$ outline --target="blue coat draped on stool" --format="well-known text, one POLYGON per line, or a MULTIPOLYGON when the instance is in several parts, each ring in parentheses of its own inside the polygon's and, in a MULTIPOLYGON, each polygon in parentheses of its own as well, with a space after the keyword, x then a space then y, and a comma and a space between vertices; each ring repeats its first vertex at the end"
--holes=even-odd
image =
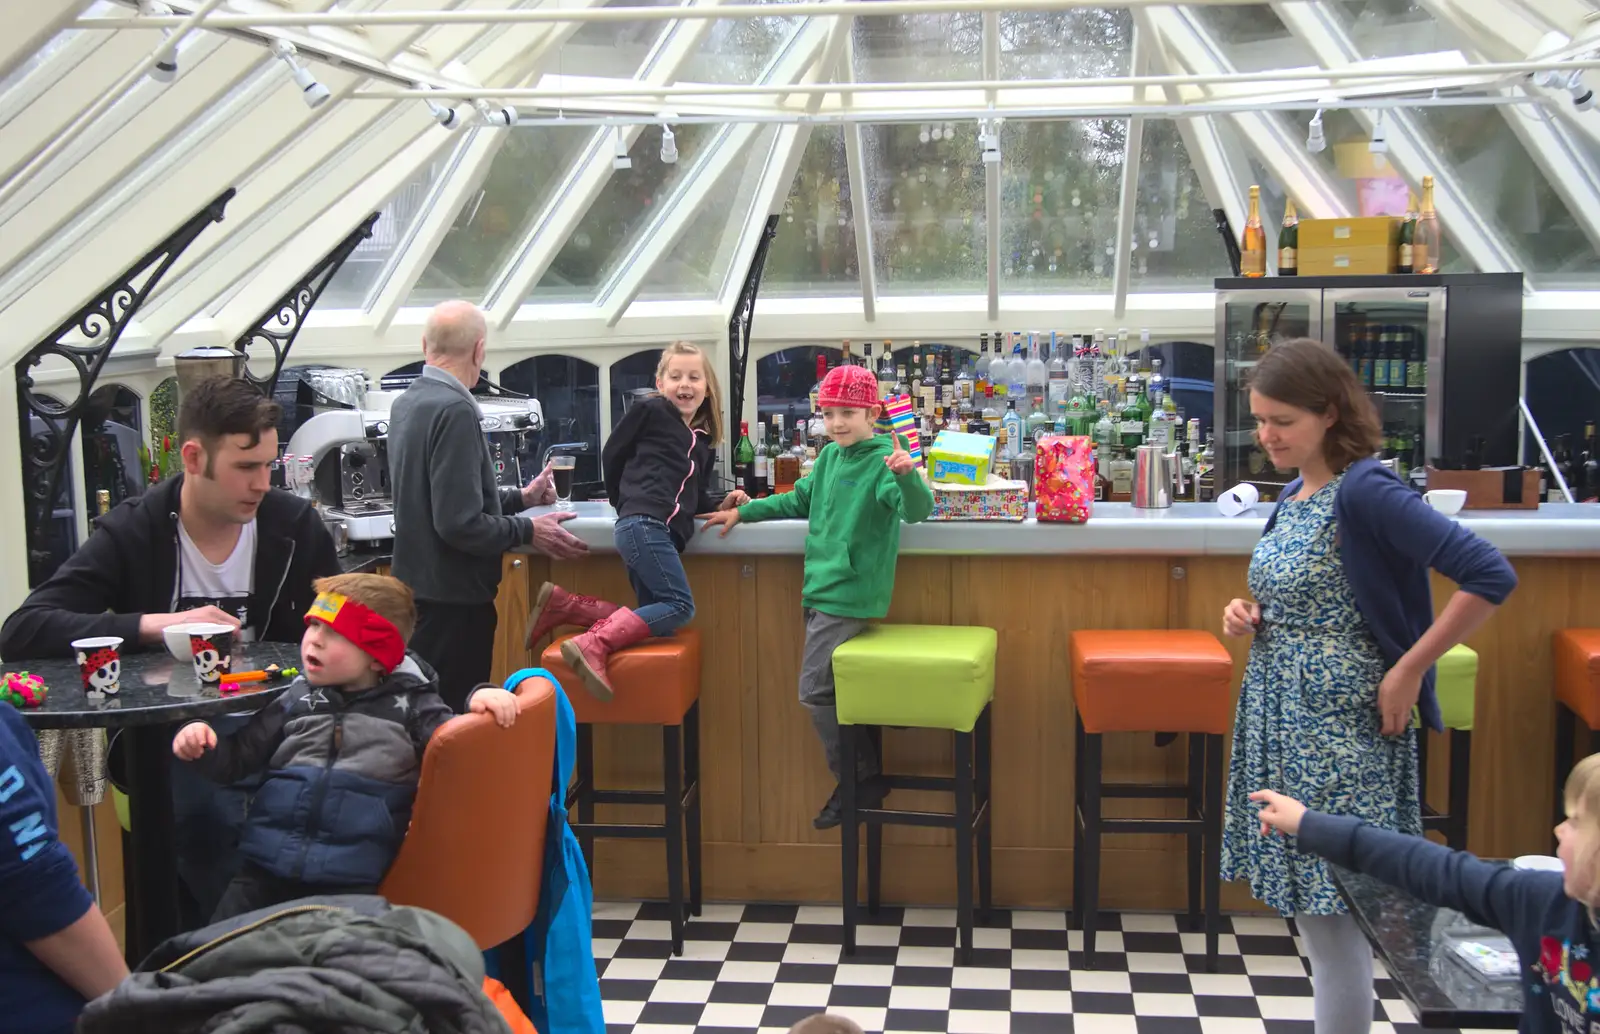
POLYGON ((526 1013, 541 1034, 605 1034, 606 1028, 592 946, 592 887, 578 840, 568 825, 566 798, 576 761, 576 721, 574 711, 558 680, 543 668, 526 668, 513 673, 504 684, 509 692, 528 676, 548 679, 557 689, 556 751, 540 900, 534 920, 523 935, 531 970, 531 1006, 526 1013))

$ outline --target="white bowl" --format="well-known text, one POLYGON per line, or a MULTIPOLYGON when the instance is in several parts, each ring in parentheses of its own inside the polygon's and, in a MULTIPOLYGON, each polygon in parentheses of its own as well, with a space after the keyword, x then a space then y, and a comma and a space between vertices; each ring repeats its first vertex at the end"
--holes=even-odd
POLYGON ((1461 511, 1466 501, 1467 493, 1463 490, 1436 489, 1424 492, 1424 500, 1437 511, 1447 516, 1453 516, 1461 511))
POLYGON ((169 653, 175 660, 183 662, 192 662, 193 658, 189 637, 192 630, 203 626, 195 623, 181 623, 166 627, 163 631, 163 635, 166 647, 169 653))
POLYGON ((1515 869, 1529 871, 1564 872, 1564 866, 1559 858, 1543 855, 1524 855, 1514 859, 1512 864, 1515 869))

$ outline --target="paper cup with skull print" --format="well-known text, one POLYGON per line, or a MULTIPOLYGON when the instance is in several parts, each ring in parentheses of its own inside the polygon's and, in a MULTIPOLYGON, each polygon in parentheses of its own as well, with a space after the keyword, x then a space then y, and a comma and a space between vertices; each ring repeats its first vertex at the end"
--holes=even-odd
POLYGON ((197 678, 202 687, 218 687, 223 677, 231 673, 231 661, 237 639, 236 631, 232 626, 223 624, 196 624, 189 627, 189 638, 192 657, 197 678))
POLYGON ((76 640, 71 643, 80 672, 85 693, 111 695, 118 693, 120 688, 120 647, 123 641, 122 637, 94 637, 76 640))

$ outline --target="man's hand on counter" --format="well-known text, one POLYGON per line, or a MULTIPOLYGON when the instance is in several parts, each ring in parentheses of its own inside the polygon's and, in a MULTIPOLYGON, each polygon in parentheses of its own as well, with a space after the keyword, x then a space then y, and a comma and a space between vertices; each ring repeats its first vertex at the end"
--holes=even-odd
POLYGON ((555 559, 572 559, 589 553, 588 545, 561 527, 562 523, 577 516, 576 512, 560 511, 546 514, 533 518, 533 532, 532 545, 541 553, 555 559))
POLYGON ((224 624, 237 629, 240 625, 238 618, 215 606, 204 606, 183 612, 162 614, 145 614, 140 616, 139 635, 142 644, 149 645, 162 642, 165 629, 173 625, 193 623, 209 623, 224 624))
POLYGON ((556 499, 556 492, 553 481, 552 465, 547 463, 541 473, 531 480, 521 491, 524 508, 553 504, 556 499))

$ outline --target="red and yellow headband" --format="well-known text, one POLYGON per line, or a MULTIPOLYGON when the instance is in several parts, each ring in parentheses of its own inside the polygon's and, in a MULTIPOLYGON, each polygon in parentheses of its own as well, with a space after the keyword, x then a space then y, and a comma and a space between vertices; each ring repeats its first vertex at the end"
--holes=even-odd
POLYGON ((405 644, 399 632, 391 622, 364 605, 337 593, 323 592, 316 597, 305 616, 307 626, 314 621, 322 622, 367 653, 388 672, 392 672, 405 657, 405 644))

